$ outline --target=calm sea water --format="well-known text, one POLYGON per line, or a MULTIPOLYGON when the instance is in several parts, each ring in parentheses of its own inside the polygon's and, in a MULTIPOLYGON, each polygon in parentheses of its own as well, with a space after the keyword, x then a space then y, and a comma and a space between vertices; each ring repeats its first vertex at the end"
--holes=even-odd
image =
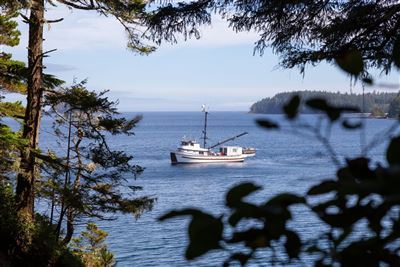
MULTIPOLYGON (((257 155, 243 163, 237 163, 214 165, 194 165, 174 166, 170 164, 169 152, 177 147, 183 136, 200 139, 204 115, 200 112, 158 113, 143 113, 144 117, 135 131, 135 136, 112 138, 110 142, 114 148, 131 152, 135 157, 136 163, 147 169, 133 184, 145 187, 140 194, 155 196, 158 200, 153 210, 144 214, 137 220, 127 215, 118 215, 115 221, 98 223, 105 230, 109 232, 108 245, 116 255, 118 266, 219 266, 226 255, 219 253, 211 253, 193 262, 187 262, 183 256, 187 241, 186 231, 189 219, 175 219, 161 223, 157 221, 157 217, 172 209, 187 207, 198 207, 217 215, 224 212, 224 194, 232 185, 245 181, 252 181, 263 186, 263 190, 251 198, 255 201, 263 201, 280 192, 304 193, 312 185, 319 181, 333 176, 335 169, 322 145, 311 139, 275 131, 266 131, 256 126, 254 121, 259 115, 236 112, 212 112, 209 116, 209 143, 211 144, 245 131, 249 134, 236 140, 230 144, 257 147, 257 155)), ((360 153, 360 137, 358 133, 335 128, 332 134, 332 143, 341 158, 355 156, 360 153)), ((321 226, 317 220, 300 209, 296 213, 294 227, 298 227, 305 236, 315 233, 321 226)), ((392 124, 393 120, 378 120, 368 119, 367 124, 366 137, 369 141, 374 135, 392 124)), ((43 149, 55 147, 55 139, 50 133, 50 122, 44 119, 41 145, 43 149)), ((370 156, 377 161, 383 161, 385 144, 379 147, 371 151, 370 156)), ((275 115, 269 117, 281 122, 287 126, 281 116, 275 115)), ((252 263, 266 263, 261 254, 259 259, 252 263)), ((317 118, 309 114, 306 119, 312 121, 317 118)), ((134 113, 126 113, 126 117, 133 117, 134 113)))

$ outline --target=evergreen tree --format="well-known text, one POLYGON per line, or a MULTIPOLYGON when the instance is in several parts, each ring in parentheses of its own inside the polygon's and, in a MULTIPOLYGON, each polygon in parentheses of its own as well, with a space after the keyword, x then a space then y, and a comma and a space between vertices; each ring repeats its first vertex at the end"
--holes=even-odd
POLYGON ((61 243, 65 245, 69 243, 73 235, 75 222, 83 217, 96 218, 110 217, 115 212, 131 213, 138 218, 145 211, 152 208, 155 199, 150 197, 132 197, 136 191, 142 189, 132 185, 132 179, 127 178, 134 178, 143 171, 142 167, 132 164, 133 157, 122 151, 114 151, 107 142, 108 136, 127 135, 133 134, 132 130, 139 121, 141 117, 135 117, 129 120, 119 116, 116 110, 116 103, 110 101, 104 96, 106 92, 99 93, 91 92, 86 89, 83 82, 69 88, 65 88, 46 95, 46 104, 50 109, 48 114, 54 118, 54 129, 60 140, 61 147, 67 139, 66 155, 61 155, 54 151, 46 157, 38 155, 48 162, 43 167, 47 180, 42 177, 42 196, 48 199, 51 203, 50 221, 55 221, 57 225, 56 233, 59 237, 64 220, 66 221, 66 230, 65 235, 61 243), (128 194, 127 189, 131 189, 133 191, 128 194), (55 210, 59 211, 56 218, 55 210), (120 192, 122 188, 125 193, 120 192))
POLYGON ((145 11, 146 1, 130 1, 118 0, 114 1, 94 0, 50 0, 45 2, 45 0, 31 0, 27 2, 19 0, 20 8, 28 9, 30 12, 29 18, 23 16, 29 27, 28 62, 27 85, 27 103, 22 136, 28 140, 28 146, 21 153, 21 171, 18 176, 16 193, 18 205, 18 210, 21 217, 32 221, 34 213, 34 191, 35 177, 39 171, 37 165, 37 158, 33 152, 38 148, 39 135, 43 98, 43 94, 46 89, 44 81, 43 68, 43 58, 51 51, 43 51, 43 27, 45 23, 52 23, 61 21, 59 20, 46 20, 45 15, 45 3, 55 6, 59 5, 63 5, 69 8, 96 12, 102 15, 115 17, 121 23, 128 35, 128 47, 140 53, 147 53, 152 52, 154 48, 143 43, 140 38, 140 32, 137 27, 141 20, 145 11))
MULTIPOLYGON (((1 51, 0 54, 0 181, 6 178, 11 171, 11 167, 18 156, 18 149, 23 147, 24 142, 20 137, 19 133, 15 132, 8 126, 2 122, 2 117, 9 117, 17 120, 23 118, 25 110, 20 101, 13 103, 3 101, 4 97, 2 94, 12 92, 20 92, 24 90, 22 79, 23 79, 18 73, 25 65, 21 62, 12 60, 11 55, 1 51)), ((9 46, 14 46, 19 44, 19 38, 20 34, 17 28, 17 23, 13 20, 16 15, 14 11, 10 6, 0 5, 1 14, 0 15, 0 45, 9 46)))
MULTIPOLYGON (((57 89, 63 82, 53 76, 42 73, 42 60, 46 53, 41 52, 41 38, 38 45, 31 39, 41 35, 44 21, 39 18, 42 11, 39 1, 1 1, 0 6, 3 11, 0 17, 0 39, 3 45, 10 46, 18 45, 19 33, 13 20, 17 11, 22 8, 31 8, 31 18, 25 18, 31 27, 31 34, 28 67, 22 62, 12 60, 11 55, 2 52, 0 60, 0 92, 10 92, 27 93, 28 101, 26 110, 20 102, 10 103, 0 102, 0 119, 4 116, 17 118, 24 126, 22 132, 13 132, 6 124, 0 124, 0 180, 2 199, 4 206, 0 206, 0 237, 4 246, 0 246, 0 252, 4 251, 10 253, 13 264, 22 266, 28 262, 33 266, 55 265, 59 266, 79 264, 66 247, 72 238, 76 221, 89 217, 102 218, 115 212, 129 212, 138 217, 143 211, 151 209, 155 198, 143 197, 134 198, 121 193, 120 189, 124 186, 127 175, 135 176, 144 169, 131 163, 132 157, 121 151, 112 151, 106 141, 106 135, 130 134, 139 118, 128 120, 117 116, 116 103, 108 101, 107 97, 86 90, 82 83, 71 88, 57 89), (51 110, 57 113, 55 129, 60 138, 66 137, 61 129, 72 120, 70 126, 73 139, 68 147, 69 155, 62 155, 50 152, 46 155, 41 152, 37 144, 41 114, 44 100, 51 110), (37 214, 33 208, 33 201, 39 198, 50 201, 52 205, 51 214, 37 214), (15 195, 11 193, 9 184, 2 183, 19 171, 15 195), (39 175, 43 178, 39 181, 34 178, 39 175), (69 108, 59 111, 60 106, 69 108), (36 93, 31 88, 39 89, 36 93), (16 166, 15 162, 22 164, 16 166), (15 196, 15 200, 9 197, 15 196)), ((149 53, 150 48, 133 44, 135 37, 131 36, 132 48, 149 53)), ((110 259, 109 252, 101 250, 104 259, 110 259)), ((133 191, 141 189, 128 184, 133 191)), ((120 13, 124 16, 128 19, 128 15, 120 13)))
POLYGON ((81 232, 79 237, 73 239, 72 246, 73 252, 79 256, 84 264, 88 267, 107 267, 116 266, 114 256, 108 249, 105 240, 108 234, 100 229, 93 223, 88 223, 86 227, 86 231, 81 232))

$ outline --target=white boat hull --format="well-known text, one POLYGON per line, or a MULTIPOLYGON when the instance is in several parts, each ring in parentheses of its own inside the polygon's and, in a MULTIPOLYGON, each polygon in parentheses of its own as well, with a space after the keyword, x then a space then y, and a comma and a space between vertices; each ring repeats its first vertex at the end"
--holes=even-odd
POLYGON ((245 158, 245 156, 241 155, 236 156, 214 155, 216 156, 208 155, 196 155, 184 153, 175 152, 171 152, 170 154, 171 158, 171 163, 173 164, 188 163, 217 163, 238 162, 243 162, 245 158))

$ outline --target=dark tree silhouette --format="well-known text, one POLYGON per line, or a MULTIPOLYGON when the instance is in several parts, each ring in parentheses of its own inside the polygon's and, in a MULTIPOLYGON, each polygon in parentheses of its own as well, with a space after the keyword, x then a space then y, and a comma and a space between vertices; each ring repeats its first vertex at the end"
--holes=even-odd
POLYGON ((266 47, 271 46, 276 53, 281 57, 281 65, 286 68, 299 67, 303 72, 307 64, 313 65, 322 61, 336 62, 349 73, 357 74, 367 67, 375 67, 387 72, 391 70, 393 61, 400 67, 400 56, 398 51, 393 59, 393 51, 400 47, 399 35, 400 25, 400 5, 398 1, 391 0, 379 1, 339 1, 321 0, 317 1, 303 0, 298 1, 262 0, 239 1, 231 0, 220 1, 216 0, 200 0, 196 1, 172 3, 168 2, 153 12, 148 23, 150 36, 156 41, 161 42, 165 40, 176 43, 179 34, 186 38, 191 37, 199 37, 198 26, 211 23, 212 14, 220 14, 235 31, 254 31, 259 34, 259 39, 256 43, 256 51, 263 52, 266 47))

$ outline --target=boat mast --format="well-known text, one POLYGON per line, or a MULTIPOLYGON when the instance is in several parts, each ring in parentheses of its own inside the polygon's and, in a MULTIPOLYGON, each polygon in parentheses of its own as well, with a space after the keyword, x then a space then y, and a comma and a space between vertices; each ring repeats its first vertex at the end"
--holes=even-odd
POLYGON ((365 114, 365 87, 363 82, 362 84, 362 113, 364 117, 365 114))
POLYGON ((202 113, 203 111, 205 113, 205 117, 203 133, 203 145, 204 149, 206 147, 207 133, 207 123, 208 111, 206 106, 204 105, 202 105, 202 113))

